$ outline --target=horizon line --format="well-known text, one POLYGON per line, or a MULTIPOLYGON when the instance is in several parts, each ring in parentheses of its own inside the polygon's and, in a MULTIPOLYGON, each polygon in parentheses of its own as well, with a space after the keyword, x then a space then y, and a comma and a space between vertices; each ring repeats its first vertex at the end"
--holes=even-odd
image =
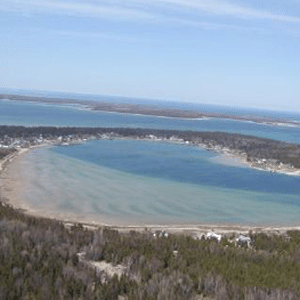
MULTIPOLYGON (((196 105, 202 105, 222 107, 226 108, 239 109, 249 109, 265 111, 276 112, 284 112, 291 113, 300 114, 300 110, 287 109, 279 108, 273 108, 265 106, 253 106, 232 104, 228 103, 229 104, 220 103, 196 102, 195 100, 187 99, 183 99, 168 97, 156 97, 140 96, 136 96, 116 94, 103 94, 92 92, 80 92, 57 90, 34 89, 32 88, 23 88, 1 87, 0 85, 0 92, 3 93, 2 90, 9 90, 29 92, 40 92, 53 93, 70 94, 90 96, 109 97, 111 98, 116 97, 122 99, 134 100, 151 101, 162 102, 187 104, 196 105)), ((85 101, 91 100, 92 101, 99 101, 101 100, 89 99, 79 99, 85 101)), ((40 95, 42 97, 48 98, 54 96, 40 95)), ((30 94, 26 96, 35 96, 30 94)))

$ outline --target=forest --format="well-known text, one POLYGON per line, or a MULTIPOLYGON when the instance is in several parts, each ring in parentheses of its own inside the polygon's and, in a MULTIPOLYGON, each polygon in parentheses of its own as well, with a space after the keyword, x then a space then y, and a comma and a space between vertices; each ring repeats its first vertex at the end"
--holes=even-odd
POLYGON ((132 299, 136 300, 159 299, 256 299, 300 299, 300 231, 289 231, 284 235, 270 235, 249 232, 252 242, 250 246, 236 245, 229 241, 234 237, 225 237, 219 243, 215 240, 195 239, 190 236, 177 234, 165 236, 155 235, 145 228, 144 232, 131 231, 127 233, 121 233, 107 227, 88 229, 78 223, 68 227, 61 221, 30 216, 1 202, 0 209, 0 299, 132 299), (86 262, 104 261, 114 266, 120 264, 125 268, 122 276, 110 276, 86 263, 86 262), (85 262, 79 259, 78 253, 85 253, 85 262))

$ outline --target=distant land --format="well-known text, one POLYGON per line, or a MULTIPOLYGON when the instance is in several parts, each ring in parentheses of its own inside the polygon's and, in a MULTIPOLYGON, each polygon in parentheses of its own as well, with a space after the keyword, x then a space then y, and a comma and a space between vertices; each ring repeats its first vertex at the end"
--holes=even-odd
POLYGON ((300 122, 281 118, 276 118, 264 116, 235 115, 223 113, 204 112, 196 110, 172 108, 167 108, 155 106, 124 103, 118 103, 110 101, 83 100, 59 98, 55 97, 47 97, 11 94, 0 94, 0 100, 7 100, 31 102, 36 102, 55 105, 76 105, 88 110, 95 111, 112 112, 121 113, 136 114, 154 116, 178 118, 188 118, 193 119, 216 118, 236 120, 239 121, 252 122, 269 125, 282 126, 300 126, 300 122))

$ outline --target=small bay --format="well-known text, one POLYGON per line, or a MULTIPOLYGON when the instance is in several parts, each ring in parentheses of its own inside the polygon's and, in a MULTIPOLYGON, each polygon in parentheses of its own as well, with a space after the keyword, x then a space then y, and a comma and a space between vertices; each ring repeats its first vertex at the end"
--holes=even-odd
MULTIPOLYGON (((300 209, 300 178, 281 174, 270 173, 243 167, 222 164, 215 154, 196 147, 155 142, 120 140, 101 140, 73 146, 35 149, 20 160, 25 189, 23 196, 24 200, 31 208, 56 215, 65 214, 80 216, 84 221, 96 220, 114 224, 118 223, 131 224, 179 224, 205 223, 267 225, 298 225, 300 209)), ((0 101, 0 125, 49 126, 120 127, 207 131, 219 131, 251 135, 296 143, 300 143, 300 129, 296 127, 275 126, 221 119, 191 119, 169 118, 116 113, 94 112, 74 107, 57 106, 25 102, 0 101)), ((203 106, 203 110, 222 113, 232 111, 221 107, 203 106)), ((300 120, 299 114, 291 113, 285 117, 300 120)), ((279 112, 267 112, 267 116, 282 117, 279 112)), ((249 114, 255 114, 255 110, 249 110, 249 114)), ((179 109, 185 107, 178 104, 179 109)), ((242 110, 245 115, 248 110, 242 110)))
POLYGON ((297 225, 300 209, 300 178, 248 169, 222 165, 214 162, 215 154, 193 147, 152 142, 123 140, 93 141, 85 144, 66 147, 45 148, 32 151, 22 162, 27 175, 26 182, 27 189, 25 194, 26 202, 31 206, 53 212, 80 215, 90 220, 100 220, 104 222, 115 224, 184 224, 207 223, 255 225, 297 225))

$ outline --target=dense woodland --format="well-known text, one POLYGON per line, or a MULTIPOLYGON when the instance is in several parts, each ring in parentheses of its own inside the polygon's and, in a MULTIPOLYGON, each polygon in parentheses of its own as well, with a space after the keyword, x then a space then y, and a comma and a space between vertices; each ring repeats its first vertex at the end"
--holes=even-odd
POLYGON ((196 240, 191 237, 182 235, 156 236, 146 230, 142 233, 135 232, 123 233, 107 228, 88 230, 79 225, 67 228, 60 221, 38 218, 29 216, 6 205, 0 204, 0 299, 201 299, 200 296, 204 296, 208 299, 281 299, 300 299, 300 231, 288 231, 286 236, 268 236, 264 234, 251 234, 252 242, 251 249, 244 245, 233 245, 226 237, 219 243, 215 240, 196 240), (86 260, 100 261, 104 260, 114 265, 122 264, 126 271, 120 278, 107 276, 103 282, 103 272, 95 270, 87 264, 80 261, 77 254, 86 252, 86 260))
POLYGON ((300 168, 300 145, 274 140, 245 135, 220 132, 209 132, 187 131, 170 130, 123 128, 98 128, 76 127, 34 127, 12 126, 0 126, 0 140, 4 141, 10 138, 21 138, 30 141, 36 138, 52 139, 60 137, 87 138, 93 137, 98 138, 105 134, 111 137, 146 138, 152 135, 158 138, 163 139, 177 138, 195 145, 201 144, 213 148, 217 146, 228 149, 245 153, 249 161, 257 159, 263 159, 274 160, 275 165, 281 162, 285 164, 290 164, 296 168, 300 168))

